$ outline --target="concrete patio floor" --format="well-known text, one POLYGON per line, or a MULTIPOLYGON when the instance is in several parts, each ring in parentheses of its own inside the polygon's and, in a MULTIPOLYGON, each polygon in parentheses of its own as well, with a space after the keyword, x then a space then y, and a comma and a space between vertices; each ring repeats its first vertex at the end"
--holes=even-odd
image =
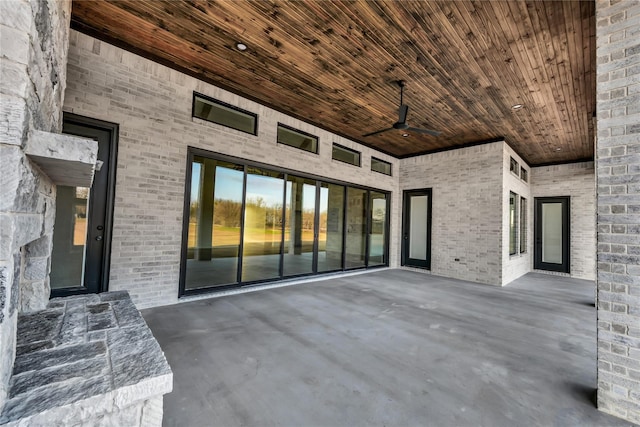
POLYGON ((503 288, 487 286, 398 269, 388 269, 352 276, 197 301, 142 311, 174 371, 174 391, 164 398, 164 426, 629 426, 626 422, 597 411, 593 402, 596 388, 596 317, 593 282, 532 273, 503 288))

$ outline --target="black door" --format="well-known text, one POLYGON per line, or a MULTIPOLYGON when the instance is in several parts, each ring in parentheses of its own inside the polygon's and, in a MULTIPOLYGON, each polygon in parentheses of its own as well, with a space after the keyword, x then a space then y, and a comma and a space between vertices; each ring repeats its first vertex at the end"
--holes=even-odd
POLYGON ((569 238, 570 234, 569 211, 569 197, 552 197, 548 198, 535 198, 535 237, 534 260, 534 268, 545 270, 569 273, 569 238))
POLYGON ((54 227, 50 280, 51 297, 82 293, 95 293, 107 291, 108 281, 115 175, 115 166, 118 129, 117 125, 70 114, 64 114, 63 133, 93 139, 98 142, 98 160, 91 188, 64 186, 56 186, 56 215, 54 227))
POLYGON ((431 235, 431 217, 432 195, 431 189, 423 189, 404 191, 403 198, 403 234, 402 257, 402 265, 430 269, 431 235))

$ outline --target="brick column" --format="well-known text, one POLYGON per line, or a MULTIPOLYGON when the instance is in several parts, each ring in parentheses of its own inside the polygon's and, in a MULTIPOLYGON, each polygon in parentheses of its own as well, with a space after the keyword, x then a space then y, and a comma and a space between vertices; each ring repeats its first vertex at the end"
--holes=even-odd
POLYGON ((598 405, 600 410, 640 424, 640 0, 596 0, 597 90, 597 134, 596 147, 598 259, 597 273, 598 293, 598 405))

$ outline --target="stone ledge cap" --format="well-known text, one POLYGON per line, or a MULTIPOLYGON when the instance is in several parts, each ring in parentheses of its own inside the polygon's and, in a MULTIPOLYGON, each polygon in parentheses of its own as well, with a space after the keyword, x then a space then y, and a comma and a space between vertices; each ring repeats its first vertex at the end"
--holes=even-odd
POLYGON ((98 143, 92 139, 79 137, 36 130, 30 130, 25 149, 27 156, 39 166, 46 175, 57 185, 90 187, 92 182, 97 159, 98 143))

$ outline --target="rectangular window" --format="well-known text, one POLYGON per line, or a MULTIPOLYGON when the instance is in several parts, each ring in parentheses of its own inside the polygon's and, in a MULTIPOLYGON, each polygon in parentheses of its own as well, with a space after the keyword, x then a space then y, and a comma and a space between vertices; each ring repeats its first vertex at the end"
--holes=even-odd
POLYGON ((310 152, 316 154, 318 153, 318 137, 292 128, 282 124, 278 123, 277 132, 277 143, 286 145, 310 152))
POLYGON ((520 199, 520 253, 527 253, 527 201, 523 196, 520 199))
POLYGON ((371 170, 374 171, 391 176, 392 174, 392 168, 391 170, 392 165, 389 163, 381 160, 374 157, 372 157, 371 160, 371 170))
POLYGON ((517 196, 514 192, 510 192, 509 207, 509 254, 514 256, 517 252, 517 233, 518 229, 517 226, 518 222, 517 211, 517 196))
POLYGON ((519 165, 517 161, 512 157, 510 159, 510 171, 515 174, 518 175, 519 175, 520 170, 519 169, 519 165))
POLYGON ((520 175, 521 179, 525 182, 528 182, 528 171, 523 167, 521 167, 520 175))
POLYGON ((360 167, 361 156, 360 152, 351 149, 338 144, 334 143, 332 153, 332 159, 347 163, 356 166, 360 167))
POLYGON ((237 164, 195 155, 191 165, 191 184, 187 196, 190 200, 188 216, 187 249, 185 273, 185 290, 233 284, 237 282, 237 269, 241 238, 244 167, 237 164))
POLYGON ((257 135, 257 115, 239 108, 194 92, 192 116, 224 126, 254 135, 257 135))

